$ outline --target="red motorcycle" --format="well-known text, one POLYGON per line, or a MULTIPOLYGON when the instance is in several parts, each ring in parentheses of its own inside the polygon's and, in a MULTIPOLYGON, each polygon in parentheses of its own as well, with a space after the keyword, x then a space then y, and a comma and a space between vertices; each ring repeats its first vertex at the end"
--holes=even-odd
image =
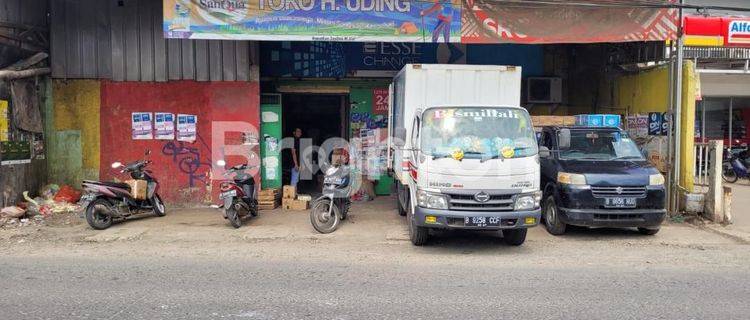
MULTIPOLYGON (((233 227, 238 228, 242 225, 241 219, 248 216, 257 217, 258 211, 254 177, 246 172, 249 168, 247 164, 242 164, 226 169, 225 176, 235 175, 230 181, 225 181, 220 184, 220 200, 223 202, 218 206, 223 209, 224 218, 228 220, 233 227)), ((220 166, 225 166, 227 162, 218 159, 217 164, 220 166)))
MULTIPOLYGON (((136 214, 151 212, 160 217, 165 215, 165 205, 157 192, 159 184, 150 171, 145 168, 152 162, 149 160, 140 160, 124 165, 117 161, 110 166, 114 169, 121 169, 120 173, 129 173, 130 177, 140 183, 145 183, 145 193, 134 198, 132 187, 128 183, 84 180, 82 184, 85 192, 81 199, 82 205, 85 209, 85 216, 88 223, 94 229, 101 230, 110 227, 115 219, 125 219, 136 214)), ((145 156, 149 155, 151 151, 146 151, 145 156)))

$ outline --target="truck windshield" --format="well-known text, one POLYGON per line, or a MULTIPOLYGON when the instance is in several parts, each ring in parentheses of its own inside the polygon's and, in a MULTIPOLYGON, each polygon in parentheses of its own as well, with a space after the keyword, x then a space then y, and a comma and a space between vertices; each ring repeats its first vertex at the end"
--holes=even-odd
POLYGON ((502 107, 458 107, 454 108, 436 108, 427 110, 422 116, 421 145, 422 152, 433 157, 448 157, 458 152, 466 158, 486 159, 503 158, 516 158, 532 156, 538 153, 538 149, 534 133, 528 113, 522 109, 502 107))
POLYGON ((571 136, 570 149, 560 150, 560 158, 571 160, 589 160, 593 161, 598 160, 645 160, 642 154, 635 143, 629 137, 626 132, 614 131, 586 130, 571 130, 571 136))

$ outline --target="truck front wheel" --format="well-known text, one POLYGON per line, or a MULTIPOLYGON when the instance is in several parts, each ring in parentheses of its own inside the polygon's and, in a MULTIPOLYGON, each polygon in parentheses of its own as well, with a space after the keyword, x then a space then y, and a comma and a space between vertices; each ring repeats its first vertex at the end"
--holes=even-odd
POLYGON ((522 245, 525 241, 527 233, 526 227, 521 229, 511 229, 503 230, 503 239, 506 244, 514 246, 518 246, 522 245))
POLYGON ((409 229, 410 239, 413 245, 418 246, 423 246, 427 241, 429 237, 429 232, 428 228, 424 227, 417 226, 414 220, 414 211, 413 207, 409 204, 407 204, 408 208, 408 213, 409 213, 407 217, 409 229))

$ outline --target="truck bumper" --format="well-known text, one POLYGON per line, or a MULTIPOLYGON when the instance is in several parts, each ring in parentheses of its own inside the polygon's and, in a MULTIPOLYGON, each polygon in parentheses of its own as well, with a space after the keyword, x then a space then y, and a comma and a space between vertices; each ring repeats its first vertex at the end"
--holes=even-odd
POLYGON ((637 227, 652 228, 659 227, 666 217, 666 209, 644 209, 622 210, 582 209, 559 208, 561 220, 567 224, 580 226, 597 227, 637 227))
POLYGON ((417 226, 424 227, 446 229, 492 230, 510 229, 527 228, 535 226, 539 223, 541 213, 540 209, 525 211, 502 211, 498 212, 478 211, 458 211, 442 210, 422 208, 417 206, 414 213, 414 221, 417 226), (500 222, 498 226, 486 226, 482 227, 470 226, 465 226, 464 222, 466 217, 476 217, 499 218, 500 222), (435 222, 425 222, 428 216, 435 217, 435 222), (527 223, 526 218, 534 218, 534 223, 527 223))

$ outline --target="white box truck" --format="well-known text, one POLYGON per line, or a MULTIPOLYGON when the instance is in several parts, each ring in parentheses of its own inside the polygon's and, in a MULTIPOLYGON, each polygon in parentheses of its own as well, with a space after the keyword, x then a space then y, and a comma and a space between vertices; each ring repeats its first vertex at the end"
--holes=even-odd
POLYGON ((512 66, 448 65, 408 64, 396 75, 390 87, 389 126, 389 169, 397 180, 399 214, 407 216, 411 241, 415 245, 425 245, 431 228, 486 230, 502 230, 504 241, 512 245, 520 245, 525 241, 527 228, 537 225, 540 218, 540 169, 537 143, 528 111, 520 106, 521 84, 521 68, 512 66))

